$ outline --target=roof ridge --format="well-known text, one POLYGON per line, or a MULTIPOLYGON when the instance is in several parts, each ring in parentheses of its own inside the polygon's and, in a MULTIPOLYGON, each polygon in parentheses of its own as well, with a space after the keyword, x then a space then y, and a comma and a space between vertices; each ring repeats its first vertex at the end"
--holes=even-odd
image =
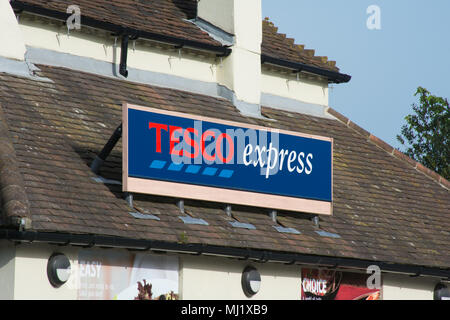
POLYGON ((303 55, 331 68, 336 68, 336 61, 331 60, 326 56, 316 56, 315 53, 316 53, 314 49, 307 49, 305 44, 295 44, 295 38, 288 37, 287 34, 282 33, 277 31, 279 30, 272 21, 271 22, 269 17, 265 17, 263 21, 263 26, 264 24, 271 29, 270 31, 283 38, 290 47, 294 50, 298 52, 298 54, 303 55))
POLYGON ((27 229, 31 227, 31 218, 29 202, 26 192, 22 175, 19 169, 18 161, 16 155, 15 149, 11 141, 9 130, 1 103, 0 105, 0 197, 2 205, 1 208, 1 218, 4 219, 3 225, 21 226, 27 229))
POLYGON ((353 122, 348 118, 330 107, 327 107, 325 111, 333 116, 343 123, 349 128, 356 132, 367 139, 370 142, 374 144, 388 153, 392 156, 402 161, 436 182, 446 189, 450 191, 450 181, 440 175, 434 171, 426 167, 422 164, 416 161, 402 152, 393 147, 389 144, 359 126, 353 122))
POLYGON ((265 17, 263 20, 263 23, 266 23, 267 26, 272 28, 276 30, 278 30, 278 26, 277 28, 272 21, 271 22, 269 17, 265 17))

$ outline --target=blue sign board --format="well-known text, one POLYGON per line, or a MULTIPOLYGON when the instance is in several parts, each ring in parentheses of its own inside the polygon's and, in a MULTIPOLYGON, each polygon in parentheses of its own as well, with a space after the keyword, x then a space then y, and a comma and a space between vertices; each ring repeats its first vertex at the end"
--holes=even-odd
MULTIPOLYGON (((260 195, 273 195, 280 201, 284 199, 306 199, 323 202, 332 202, 332 139, 307 135, 231 122, 147 108, 125 105, 126 135, 126 177, 142 181, 164 182, 171 183, 173 187, 184 186, 184 190, 190 190, 185 186, 202 187, 200 194, 210 194, 211 201, 219 201, 221 197, 216 200, 214 194, 227 190, 243 192, 242 197, 259 194, 258 199, 264 199, 260 195)), ((232 203, 246 204, 245 199, 237 200, 232 203)), ((295 208, 299 211, 312 211, 295 208)), ((240 194, 233 193, 233 198, 240 194)))

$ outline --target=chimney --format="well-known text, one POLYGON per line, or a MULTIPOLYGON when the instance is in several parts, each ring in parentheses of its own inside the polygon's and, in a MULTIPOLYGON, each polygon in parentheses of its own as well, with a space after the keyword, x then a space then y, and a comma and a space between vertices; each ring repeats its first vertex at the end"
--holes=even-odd
MULTIPOLYGON (((198 18, 199 18, 235 36, 235 40, 232 49, 232 53, 229 57, 224 58, 218 69, 217 75, 219 84, 229 89, 223 91, 227 91, 229 96, 231 90, 234 94, 230 97, 237 108, 245 115, 260 117, 261 77, 261 54, 262 32, 262 13, 261 0, 200 0, 198 3, 198 18)), ((226 96, 227 92, 221 95, 226 96)))
POLYGON ((10 4, 9 0, 0 0, 0 57, 2 57, 17 60, 24 61, 26 49, 22 34, 17 20, 14 12, 10 4))

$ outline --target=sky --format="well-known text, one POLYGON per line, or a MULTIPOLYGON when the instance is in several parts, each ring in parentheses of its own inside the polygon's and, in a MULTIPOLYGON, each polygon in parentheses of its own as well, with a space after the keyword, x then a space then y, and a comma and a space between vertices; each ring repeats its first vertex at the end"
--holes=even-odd
POLYGON ((435 95, 450 99, 450 0, 347 0, 343 1, 331 0, 263 0, 263 17, 268 17, 279 28, 277 32, 284 33, 298 44, 304 44, 306 49, 314 49, 317 55, 336 61, 341 73, 349 74, 353 77, 348 84, 333 84, 330 90, 330 106, 376 136, 395 147, 405 151, 396 138, 405 122, 405 116, 413 113, 411 104, 418 103, 418 97, 414 95, 418 87, 422 86, 435 95), (373 11, 367 12, 368 7, 373 5, 379 8, 379 26, 373 11), (381 29, 368 29, 367 20, 371 26, 377 26, 381 29))

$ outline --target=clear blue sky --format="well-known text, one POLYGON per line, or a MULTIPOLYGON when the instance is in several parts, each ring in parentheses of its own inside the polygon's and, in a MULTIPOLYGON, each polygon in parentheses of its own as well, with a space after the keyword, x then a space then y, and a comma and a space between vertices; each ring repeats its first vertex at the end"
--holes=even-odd
POLYGON ((263 0, 263 17, 269 17, 281 32, 296 40, 296 44, 305 44, 306 49, 316 49, 316 55, 328 56, 330 60, 335 60, 342 73, 351 74, 352 80, 347 84, 337 84, 330 92, 330 106, 342 113, 362 127, 395 147, 400 147, 395 136, 400 133, 406 115, 412 113, 411 105, 419 99, 413 96, 418 86, 425 87, 433 94, 450 99, 450 0, 347 0, 343 1, 329 0, 263 0), (381 30, 369 30, 365 24, 369 16, 366 11, 370 5, 377 5, 381 10, 381 30))

